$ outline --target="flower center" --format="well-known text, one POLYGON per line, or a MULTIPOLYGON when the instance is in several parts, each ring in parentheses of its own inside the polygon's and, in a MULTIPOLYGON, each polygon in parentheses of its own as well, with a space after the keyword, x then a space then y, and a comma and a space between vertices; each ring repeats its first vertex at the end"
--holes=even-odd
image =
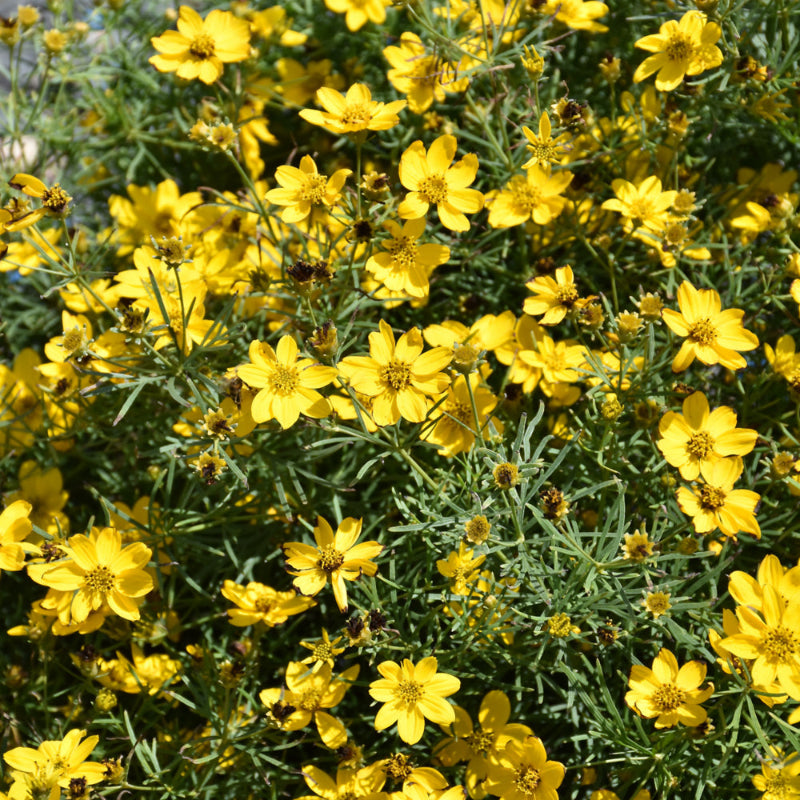
POLYGON ((527 764, 522 764, 516 771, 514 779, 515 788, 522 794, 526 796, 534 796, 537 788, 541 780, 540 772, 534 767, 527 764))
POLYGON ((52 188, 45 189, 42 195, 42 203, 49 211, 59 212, 63 211, 67 205, 70 199, 69 195, 61 188, 59 184, 55 184, 52 188))
POLYGON ((410 365, 406 362, 401 362, 393 359, 389 364, 383 367, 380 372, 380 377, 381 381, 387 384, 397 392, 408 387, 410 383, 410 376, 411 372, 410 365))
POLYGON ((472 420, 472 410, 470 404, 454 401, 447 404, 446 408, 447 414, 469 427, 472 420))
POLYGON ((406 271, 412 268, 416 262, 416 258, 417 246, 414 239, 406 236, 402 236, 387 243, 386 248, 391 255, 393 260, 392 269, 406 271))
POLYGON ((369 105, 362 103, 354 103, 350 104, 346 104, 341 116, 341 121, 343 125, 350 126, 357 129, 365 128, 371 120, 371 115, 369 105))
POLYGON ((383 770, 388 777, 396 781, 403 781, 410 775, 413 770, 413 766, 409 757, 402 754, 397 753, 387 758, 383 766, 383 770))
MULTIPOLYGON (((553 162, 557 160, 558 156, 558 148, 557 148, 550 144, 540 142, 538 143, 525 145, 533 158, 535 158, 541 162, 553 162)), ((535 186, 530 188, 535 190, 535 186)))
POLYGON ((715 341, 717 337, 717 332, 715 328, 712 324, 710 318, 705 318, 692 324, 689 329, 689 338, 698 343, 704 346, 711 346, 715 341))
POLYGON ((652 213, 652 205, 648 198, 637 198, 630 203, 630 216, 641 221, 645 221, 652 213))
POLYGON ((652 703, 663 713, 674 711, 684 703, 685 697, 685 693, 672 683, 661 685, 652 696, 652 703))
POLYGON ((333 657, 333 653, 331 645, 325 642, 320 642, 315 645, 312 651, 312 657, 318 661, 327 661, 333 657))
POLYGON ((70 355, 83 348, 87 342, 82 328, 76 327, 64 333, 62 342, 62 346, 70 355))
POLYGON ((496 738, 494 732, 486 730, 480 727, 472 733, 464 737, 474 755, 487 754, 493 746, 496 738))
POLYGON ((784 778, 780 772, 775 771, 768 777, 766 777, 763 797, 768 797, 772 800, 782 800, 790 798, 796 792, 792 789, 790 795, 787 791, 788 787, 784 778))
POLYGON ((311 174, 305 176, 305 183, 300 192, 300 199, 316 205, 323 203, 327 185, 327 176, 319 174, 311 174))
POLYGON ((114 576, 109 568, 104 565, 98 565, 84 576, 84 585, 92 592, 104 595, 108 593, 114 588, 115 582, 114 576))
POLYGON ((687 450, 693 456, 701 460, 706 459, 712 453, 714 446, 714 440, 708 432, 704 431, 700 431, 691 435, 687 444, 687 450))
POLYGON ((547 354, 544 360, 544 363, 547 368, 554 371, 559 371, 567 367, 564 353, 559 347, 547 354))
POLYGON ((446 201, 448 194, 448 187, 443 175, 440 172, 426 177, 419 185, 418 191, 427 203, 436 205, 446 201))
POLYGON ((416 681, 404 680, 399 682, 395 690, 395 694, 398 699, 407 706, 411 706, 417 703, 423 696, 423 686, 416 681))
POLYGON ((314 711, 319 708, 322 697, 322 692, 318 689, 307 689, 298 696, 298 703, 300 708, 307 711, 314 711))
POLYGON ((344 562, 344 555, 330 544, 322 548, 320 557, 317 564, 319 568, 328 574, 330 574, 341 566, 344 562))
POLYGON ((270 387, 273 392, 282 396, 286 396, 290 395, 296 390, 299 380, 298 372, 296 368, 278 364, 273 369, 269 377, 269 383, 270 387))
MULTIPOLYGON (((512 200, 515 211, 528 215, 542 202, 542 195, 541 191, 538 187, 533 186, 523 179, 511 187, 513 200, 512 200)), ((542 149, 538 145, 536 149, 542 149)))
POLYGON ((567 307, 568 308, 572 307, 578 299, 579 295, 577 290, 574 284, 567 284, 558 287, 555 294, 559 304, 567 307))
POLYGON ((725 492, 718 488, 706 485, 700 488, 700 504, 704 509, 713 511, 719 509, 724 505, 726 496, 725 492))
POLYGON ((791 660, 791 656, 795 654, 800 647, 800 640, 794 632, 783 626, 776 627, 767 629, 762 636, 761 642, 761 646, 771 660, 787 663, 791 660))
POLYGON ((208 59, 214 56, 215 52, 215 44, 213 39, 207 34, 201 34, 193 39, 189 48, 190 54, 194 57, 201 60, 208 59))
POLYGON ((665 52, 668 58, 672 61, 686 61, 690 59, 694 50, 691 40, 686 34, 680 33, 675 33, 670 38, 666 45, 665 52))
POLYGON ((680 224, 669 224, 663 233, 664 245, 666 248, 679 247, 683 244, 687 237, 688 233, 686 227, 680 224))

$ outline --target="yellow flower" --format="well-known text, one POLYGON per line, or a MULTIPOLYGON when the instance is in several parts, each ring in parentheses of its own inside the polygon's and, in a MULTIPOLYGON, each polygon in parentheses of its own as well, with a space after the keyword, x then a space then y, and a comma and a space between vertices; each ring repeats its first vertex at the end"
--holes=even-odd
POLYGON ((300 596, 291 591, 285 592, 277 591, 271 587, 258 582, 250 582, 243 586, 230 580, 226 580, 221 591, 223 596, 237 606, 228 610, 227 615, 231 624, 237 627, 244 627, 261 623, 268 628, 282 624, 291 616, 299 614, 316 604, 311 598, 300 596))
POLYGON ((9 504, 7 508, 0 515, 0 571, 20 571, 24 566, 25 552, 28 547, 35 549, 22 543, 32 530, 32 526, 29 516, 32 508, 31 504, 23 500, 18 500, 9 504))
POLYGON ((652 53, 637 69, 634 75, 634 82, 640 82, 656 72, 655 87, 661 91, 671 91, 678 87, 686 75, 695 76, 722 63, 722 52, 715 45, 721 35, 721 28, 717 23, 707 22, 706 14, 693 10, 685 13, 679 22, 670 20, 660 26, 659 33, 643 37, 635 43, 636 47, 652 53))
POLYGON ((486 199, 489 210, 488 222, 494 228, 504 228, 519 225, 531 220, 539 225, 547 225, 561 213, 568 200, 561 195, 569 185, 573 177, 571 172, 561 171, 551 175, 550 168, 535 165, 527 169, 526 175, 514 175, 503 189, 489 194, 486 199))
POLYGON ((352 683, 357 677, 360 669, 359 665, 354 665, 334 678, 330 664, 324 664, 317 670, 311 670, 303 662, 289 662, 285 674, 286 690, 279 687, 262 690, 259 694, 260 701, 269 708, 269 716, 281 730, 295 731, 306 727, 313 719, 324 744, 333 749, 340 747, 347 741, 346 731, 342 723, 324 710, 333 708, 340 703, 352 683))
POLYGON ((345 14, 345 22, 349 31, 353 32, 358 30, 369 21, 378 25, 382 24, 386 18, 386 7, 391 4, 391 0, 325 0, 326 7, 336 13, 345 14))
POLYGON ((758 800, 794 800, 800 797, 800 754, 793 752, 784 758, 779 752, 773 751, 772 757, 761 762, 761 774, 753 776, 752 781, 755 788, 763 793, 758 800))
POLYGON ((41 200, 42 204, 38 209, 23 213, 10 219, 6 218, 4 222, 4 230, 10 232, 19 231, 34 224, 46 215, 59 218, 67 216, 72 198, 61 188, 60 184, 55 184, 51 187, 46 186, 43 182, 34 176, 22 173, 17 173, 8 181, 11 188, 21 191, 27 196, 36 198, 41 200))
POLYGON ((352 171, 348 169, 339 169, 330 178, 319 173, 313 159, 307 155, 301 159, 299 168, 286 165, 278 167, 274 176, 280 187, 266 192, 265 199, 269 202, 284 207, 280 214, 281 220, 286 223, 297 223, 307 218, 314 207, 332 207, 337 203, 346 180, 352 171))
POLYGON ((689 281, 684 281, 678 289, 678 302, 680 311, 664 309, 661 317, 674 333, 686 339, 673 360, 672 369, 676 373, 685 370, 696 358, 706 365, 720 364, 726 368, 734 370, 745 367, 748 363, 738 352, 753 350, 758 346, 758 338, 742 326, 744 311, 737 309, 721 310, 721 301, 718 293, 711 289, 697 290, 689 281))
POLYGON ((535 348, 530 350, 521 350, 518 355, 525 364, 540 370, 545 380, 551 383, 573 383, 579 381, 581 377, 579 370, 584 363, 586 351, 583 345, 578 344, 571 340, 566 340, 557 342, 544 333, 539 340, 535 342, 535 348))
POLYGON ((441 575, 450 578, 450 589, 454 594, 469 595, 471 590, 470 585, 477 577, 479 568, 486 558, 485 553, 473 558, 473 550, 467 548, 463 540, 459 545, 459 550, 451 552, 446 560, 440 559, 436 561, 437 569, 441 575))
POLYGON ((546 751, 539 737, 531 735, 521 741, 511 738, 490 765, 488 777, 484 785, 486 792, 505 800, 557 800, 557 789, 565 777, 565 767, 559 762, 548 760, 546 751))
POLYGON ((429 277, 433 269, 450 259, 450 248, 436 243, 417 243, 424 231, 426 222, 424 217, 406 221, 402 227, 392 220, 387 221, 383 224, 392 237, 380 242, 381 246, 385 252, 379 252, 370 257, 364 268, 371 273, 391 291, 404 293, 412 297, 426 297, 429 292, 429 277))
POLYGON ((380 791, 386 781, 386 776, 379 762, 361 768, 341 766, 337 769, 336 780, 314 765, 305 765, 302 769, 303 778, 313 794, 301 796, 298 800, 319 800, 376 800, 390 796, 380 791))
POLYGON ((19 489, 6 499, 9 504, 17 500, 24 500, 30 503, 31 507, 30 519, 33 524, 54 537, 59 537, 69 529, 69 519, 62 510, 66 504, 70 494, 63 490, 63 478, 59 469, 55 466, 44 471, 34 460, 26 460, 20 466, 18 475, 19 489))
POLYGON ((609 28, 595 20, 608 13, 608 6, 598 0, 547 0, 543 5, 536 6, 539 13, 548 16, 554 16, 556 20, 575 30, 581 30, 596 33, 606 32, 609 28))
POLYGON ((198 78, 205 84, 212 84, 223 75, 224 63, 240 62, 248 58, 250 54, 250 28, 247 21, 237 18, 231 13, 216 9, 211 11, 204 21, 195 10, 187 6, 180 6, 177 24, 178 31, 167 31, 162 36, 151 38, 151 44, 159 53, 148 60, 160 72, 175 72, 180 79, 191 80, 198 78))
MULTIPOLYGON (((107 689, 128 694, 139 694, 144 690, 150 695, 156 695, 176 678, 181 669, 181 662, 171 658, 165 653, 152 653, 146 656, 140 646, 131 644, 132 662, 118 651, 115 659, 106 660, 101 658, 93 666, 99 673, 96 680, 107 689)), ((73 659, 80 668, 79 657, 73 659)))
POLYGON ((343 359, 339 365, 341 372, 348 380, 354 391, 372 398, 372 415, 376 424, 380 426, 396 424, 401 417, 412 422, 423 422, 429 407, 429 397, 440 394, 450 382, 450 378, 442 372, 450 362, 450 354, 446 348, 435 347, 424 354, 422 335, 417 328, 411 329, 396 342, 391 327, 381 319, 379 323, 380 330, 369 335, 370 356, 353 356, 343 359))
POLYGON ((340 523, 335 534, 326 520, 319 516, 314 531, 315 547, 299 542, 286 542, 283 547, 289 573, 295 577, 293 584, 303 595, 314 596, 322 590, 330 579, 339 611, 345 613, 348 607, 345 581, 355 581, 363 574, 371 577, 377 573, 377 565, 371 561, 381 553, 384 547, 374 540, 356 544, 362 528, 362 520, 348 517, 340 523))
POLYGON ((487 314, 468 327, 462 323, 454 320, 445 320, 440 324, 430 325, 424 329, 423 334, 428 344, 435 347, 446 347, 452 354, 452 367, 462 373, 470 372, 476 369, 484 351, 493 350, 507 346, 513 339, 516 320, 512 311, 508 310, 498 315, 487 314))
POLYGON ((670 601, 671 594, 665 592, 648 592, 642 604, 653 617, 655 619, 666 613, 671 607, 670 601))
POLYGON ((318 364, 307 358, 298 360, 298 345, 289 334, 280 338, 276 351, 268 344, 257 341, 252 342, 249 349, 250 363, 238 367, 236 371, 240 378, 249 385, 261 389, 252 401, 251 414, 255 422, 264 422, 276 418, 284 430, 297 422, 301 413, 316 419, 323 418, 332 412, 328 400, 315 390, 333 382, 337 375, 337 369, 318 364))
POLYGON ((386 104, 373 101, 369 88, 365 84, 356 83, 347 90, 346 96, 331 88, 323 87, 316 92, 317 102, 325 108, 324 112, 314 109, 302 109, 299 116, 311 123, 320 126, 333 133, 346 134, 367 130, 378 131, 387 130, 400 122, 397 113, 407 105, 405 100, 394 101, 386 104))
POLYGON ((736 428, 737 416, 731 407, 722 406, 709 413, 708 400, 702 392, 695 392, 683 401, 683 415, 669 410, 663 417, 659 425, 660 438, 656 444, 668 463, 679 468, 681 477, 687 480, 695 480, 701 473, 705 479, 711 466, 724 456, 744 456, 753 450, 758 436, 757 430, 736 428))
POLYGON ((759 613, 747 606, 737 605, 736 614, 740 628, 739 632, 722 640, 719 645, 738 657, 753 660, 750 672, 753 685, 769 686, 777 680, 780 690, 796 700, 800 700, 800 598, 795 597, 787 605, 773 586, 768 585, 763 588, 763 600, 759 613))
POLYGON ((789 334, 785 334, 778 339, 774 349, 768 344, 764 344, 765 355, 773 371, 779 374, 788 380, 800 369, 800 353, 796 352, 796 346, 793 337, 789 334))
POLYGON ((470 152, 456 163, 452 163, 456 153, 457 141, 454 136, 444 135, 437 138, 427 152, 420 139, 411 144, 402 154, 399 169, 399 177, 404 187, 410 190, 398 208, 398 215, 404 219, 414 219, 425 216, 430 206, 435 204, 442 225, 450 230, 465 231, 469 229, 469 223, 464 213, 476 213, 483 208, 484 198, 480 191, 467 188, 475 179, 478 168, 478 157, 470 152))
POLYGON ((511 739, 522 741, 533 732, 528 726, 517 723, 509 723, 511 704, 506 694, 498 689, 487 693, 482 700, 478 714, 478 725, 474 725, 468 713, 461 707, 455 706, 455 721, 445 730, 449 738, 440 741, 434 748, 435 755, 444 766, 451 767, 459 762, 467 761, 466 774, 466 784, 470 797, 480 800, 486 795, 483 784, 488 775, 491 764, 496 763, 499 755, 511 739))
POLYGON ((84 781, 88 785, 98 784, 104 779, 105 767, 102 763, 86 761, 100 740, 96 735, 84 739, 87 731, 74 729, 66 733, 62 740, 45 740, 35 749, 27 747, 12 748, 2 756, 11 769, 12 786, 8 795, 15 800, 31 797, 41 800, 59 800, 62 789, 69 790, 72 781, 84 781))
POLYGON ((144 568, 150 559, 152 550, 139 541, 123 547, 120 533, 114 527, 92 528, 90 536, 80 534, 70 537, 67 545, 61 546, 67 558, 61 562, 29 565, 28 571, 33 580, 65 594, 67 601, 59 605, 59 619, 63 624, 84 622, 90 614, 107 604, 113 612, 128 620, 140 619, 139 607, 145 596, 153 587, 153 579, 144 568))
POLYGON ((654 542, 650 540, 646 531, 643 527, 642 530, 636 529, 633 534, 625 534, 623 538, 622 550, 624 559, 636 562, 641 562, 653 555, 654 549, 654 542))
POLYGON ((679 723, 689 726, 698 726, 707 720, 707 712, 701 706, 713 693, 715 687, 711 683, 704 689, 699 688, 706 676, 706 666, 699 661, 690 661, 679 668, 677 660, 672 652, 663 647, 652 663, 652 669, 641 665, 633 665, 629 678, 629 690, 624 697, 627 705, 641 717, 657 719, 654 726, 658 729, 672 727, 679 723))
POLYGON ((455 721, 454 707, 443 699, 459 691, 460 680, 451 674, 437 672, 438 663, 436 657, 425 657, 416 665, 408 659, 404 659, 401 666, 390 660, 377 665, 382 678, 370 683, 369 692, 373 699, 383 704, 376 716, 374 724, 376 730, 381 731, 397 722, 400 739, 409 744, 415 744, 422 738, 426 719, 440 725, 448 725, 455 721))
MULTIPOLYGON (((535 166, 546 166, 559 161, 566 151, 563 145, 569 141, 570 137, 566 132, 554 139, 551 135, 552 126, 550 121, 549 114, 545 111, 539 119, 538 135, 525 125, 521 129, 530 144, 525 145, 531 156, 528 161, 522 165, 523 170, 535 166)), ((571 181, 572 173, 567 173, 571 181)), ((562 189, 568 185, 569 179, 562 189)))
POLYGON ((673 204, 678 194, 676 190, 662 191, 662 184, 659 178, 652 176, 635 185, 627 180, 618 179, 612 180, 612 189, 617 197, 605 201, 600 208, 617 212, 623 214, 625 232, 631 232, 634 228, 634 223, 651 230, 660 230, 667 224, 669 217, 668 210, 673 204))
POLYGON ((542 315, 539 324, 552 325, 560 323, 570 311, 584 307, 592 298, 581 299, 574 281, 573 269, 569 266, 557 268, 554 278, 547 275, 537 277, 526 283, 526 287, 535 294, 525 299, 523 309, 525 313, 534 316, 542 315))
POLYGON ((750 533, 759 539, 761 535, 760 527, 754 515, 755 508, 760 500, 760 495, 753 491, 742 489, 733 489, 734 484, 741 474, 743 469, 742 459, 738 458, 720 459, 707 470, 706 481, 692 490, 681 486, 677 491, 678 504, 682 511, 691 517, 695 530, 699 533, 708 533, 718 528, 726 537, 735 538, 738 532, 750 533))
POLYGON ((322 638, 314 642, 301 641, 299 645, 311 651, 310 655, 299 663, 312 664, 311 671, 318 671, 325 663, 333 669, 335 657, 344 652, 346 648, 336 646, 343 637, 340 636, 331 641, 326 630, 322 628, 322 638))

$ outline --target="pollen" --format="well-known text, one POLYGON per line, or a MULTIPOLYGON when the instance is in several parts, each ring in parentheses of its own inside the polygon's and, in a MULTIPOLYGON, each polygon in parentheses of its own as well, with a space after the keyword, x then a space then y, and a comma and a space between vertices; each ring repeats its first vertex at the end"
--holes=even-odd
POLYGON ((386 248, 391 255, 393 261, 392 266, 395 270, 409 271, 416 262, 417 245, 412 237, 402 236, 392 240, 386 244, 386 248))
POLYGON ((718 488, 706 485, 701 488, 699 497, 702 508, 706 510, 714 511, 722 507, 725 502, 725 492, 718 488))
POLYGON ((794 632, 783 626, 776 627, 767 629, 762 636, 761 642, 761 646, 770 660, 786 663, 790 661, 792 656, 800 650, 800 640, 794 632))
POLYGON ((45 190, 42 195, 42 203, 44 207, 51 211, 58 213, 63 212, 70 200, 70 196, 61 188, 59 184, 55 184, 53 187, 45 190))
POLYGON ((568 308, 572 307, 578 299, 579 295, 575 285, 570 283, 558 287, 555 294, 559 304, 567 307, 568 308))
POLYGON ((665 52, 668 58, 672 61, 687 61, 693 56, 694 48, 691 39, 683 33, 675 33, 668 41, 665 48, 665 52))
POLYGON ((410 383, 411 370, 409 363, 393 360, 389 364, 383 367, 380 372, 380 379, 396 391, 400 391, 408 387, 410 383))
POLYGON ((318 562, 319 568, 328 574, 330 574, 341 566, 344 562, 344 555, 330 544, 325 546, 321 551, 321 556, 318 562))
MULTIPOLYGON (((510 187, 512 192, 512 203, 515 211, 526 216, 530 215, 530 213, 540 205, 542 201, 542 193, 539 188, 530 184, 526 181, 519 181, 510 187)), ((536 149, 542 149, 542 146, 536 146, 536 149)), ((544 148, 551 150, 553 148, 544 148)), ((536 157, 541 158, 538 154, 536 157)))
POLYGON ((367 126, 371 120, 371 115, 369 105, 364 103, 350 103, 345 106, 341 116, 341 121, 343 125, 350 126, 357 128, 363 128, 367 126))
POLYGON ((717 337, 717 332, 709 318, 705 318, 692 324, 689 329, 689 338, 703 346, 709 346, 713 345, 717 337))
POLYGON ((76 327, 70 330, 65 332, 63 337, 62 346, 67 352, 68 354, 72 354, 82 349, 86 344, 86 340, 83 329, 76 327))
POLYGON ((189 50, 190 54, 194 57, 202 60, 209 59, 215 55, 215 44, 213 38, 206 34, 202 34, 193 39, 190 45, 189 50))
POLYGON ((714 444, 714 439, 707 431, 700 431, 691 435, 687 443, 687 449, 690 454, 696 458, 702 460, 707 458, 713 452, 714 444))
POLYGON ((272 391, 276 394, 284 396, 290 396, 296 389, 299 382, 299 374, 296 368, 279 364, 274 367, 269 377, 269 385, 272 391))
POLYGON ((397 753, 387 758, 383 766, 383 770, 388 777, 395 781, 403 781, 410 775, 413 770, 413 766, 409 757, 402 754, 397 753))
POLYGON ((311 174, 305 176, 305 184, 300 192, 300 199, 316 205, 322 204, 324 200, 327 186, 327 176, 319 174, 311 174))
POLYGON ((85 585, 90 591, 105 595, 111 591, 115 585, 115 578, 110 569, 104 565, 99 565, 85 574, 84 581, 85 585))
POLYGON ((652 697, 652 702, 661 713, 668 713, 674 711, 684 703, 685 699, 685 693, 672 683, 667 683, 658 688, 654 693, 652 697))
POLYGON ((426 177, 419 185, 418 191, 427 203, 434 205, 446 202, 448 194, 448 187, 445 179, 442 174, 434 174, 426 177))
POLYGON ((300 708, 306 711, 314 711, 319 708, 322 698, 322 692, 318 689, 307 689, 298 696, 298 704, 300 708))
POLYGON ((409 680, 404 680, 399 682, 395 690, 395 694, 398 700, 408 706, 416 704, 423 696, 423 689, 422 685, 415 681, 409 680))
POLYGON ((488 753, 494 745, 496 736, 492 731, 479 727, 470 734, 464 737, 470 749, 474 755, 484 755, 488 753))
POLYGON ((514 786, 521 794, 527 797, 534 797, 541 780, 541 774, 533 765, 523 764, 516 771, 514 779, 514 786))

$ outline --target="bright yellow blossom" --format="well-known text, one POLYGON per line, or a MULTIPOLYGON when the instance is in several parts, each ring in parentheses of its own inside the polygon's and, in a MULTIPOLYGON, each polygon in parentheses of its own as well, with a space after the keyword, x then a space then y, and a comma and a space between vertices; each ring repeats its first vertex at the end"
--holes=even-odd
POLYGON ((300 110, 300 116, 308 122, 322 127, 335 134, 348 134, 366 130, 377 131, 387 130, 400 122, 397 113, 407 105, 405 100, 394 101, 386 104, 373 101, 369 88, 363 84, 357 83, 349 88, 344 96, 333 88, 321 87, 316 94, 317 101, 326 110, 306 109, 300 110))
POLYGON ((236 605, 228 610, 227 615, 231 624, 237 627, 244 627, 261 623, 268 628, 282 624, 291 616, 299 614, 316 604, 311 598, 298 595, 294 591, 283 592, 258 582, 249 582, 245 585, 238 584, 231 580, 226 580, 221 591, 223 596, 236 605))

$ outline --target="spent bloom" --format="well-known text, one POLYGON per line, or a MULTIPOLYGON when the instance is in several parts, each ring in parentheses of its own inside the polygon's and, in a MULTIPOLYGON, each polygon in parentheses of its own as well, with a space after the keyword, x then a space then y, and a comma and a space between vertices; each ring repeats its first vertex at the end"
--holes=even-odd
POLYGON ((625 697, 626 704, 640 716, 647 718, 656 718, 655 728, 670 728, 679 723, 689 726, 701 725, 707 718, 707 712, 700 705, 714 693, 713 683, 701 690, 706 674, 706 666, 699 661, 690 661, 679 668, 677 660, 672 652, 663 647, 649 668, 642 665, 634 665, 629 676, 629 690, 625 697))
POLYGON ((688 368, 695 358, 707 365, 719 364, 734 371, 748 365, 740 351, 754 350, 759 344, 757 336, 744 328, 741 322, 745 312, 737 308, 722 310, 720 295, 713 289, 697 289, 687 281, 683 281, 677 292, 679 311, 665 308, 662 312, 662 319, 675 334, 686 338, 672 363, 672 371, 680 372, 688 368))
POLYGON ((362 528, 362 520, 348 517, 340 523, 335 534, 327 521, 320 516, 313 531, 316 547, 299 542, 287 542, 282 546, 290 574, 294 575, 294 585, 303 595, 313 596, 319 593, 330 579, 332 584, 335 598, 340 611, 346 612, 348 607, 345 581, 355 581, 363 574, 373 577, 377 572, 377 565, 372 561, 384 548, 377 541, 369 541, 356 544, 362 528))
POLYGON ((659 33, 646 36, 636 41, 635 46, 651 53, 637 69, 634 75, 634 82, 640 82, 656 72, 655 87, 660 91, 671 91, 678 87, 686 75, 695 76, 722 63, 722 53, 715 44, 721 36, 721 27, 716 23, 707 21, 706 15, 696 10, 685 12, 680 21, 670 20, 660 26, 659 33))
POLYGON ((438 664, 436 657, 429 656, 415 664, 408 659, 404 659, 401 666, 390 660, 377 665, 382 678, 370 683, 369 692, 373 699, 383 704, 375 718, 375 730, 382 731, 397 721, 400 738, 408 744, 415 744, 422 738, 426 719, 440 725, 448 725, 455 721, 454 707, 443 699, 459 691, 460 680, 451 674, 437 672, 438 664))
POLYGON ((248 23, 229 12, 214 9, 204 19, 190 6, 180 6, 177 24, 178 31, 168 31, 158 37, 153 37, 150 41, 159 54, 150 58, 149 62, 160 72, 175 72, 178 77, 187 80, 199 79, 206 84, 212 84, 222 75, 225 63, 239 62, 248 58, 250 54, 250 28, 248 23))

